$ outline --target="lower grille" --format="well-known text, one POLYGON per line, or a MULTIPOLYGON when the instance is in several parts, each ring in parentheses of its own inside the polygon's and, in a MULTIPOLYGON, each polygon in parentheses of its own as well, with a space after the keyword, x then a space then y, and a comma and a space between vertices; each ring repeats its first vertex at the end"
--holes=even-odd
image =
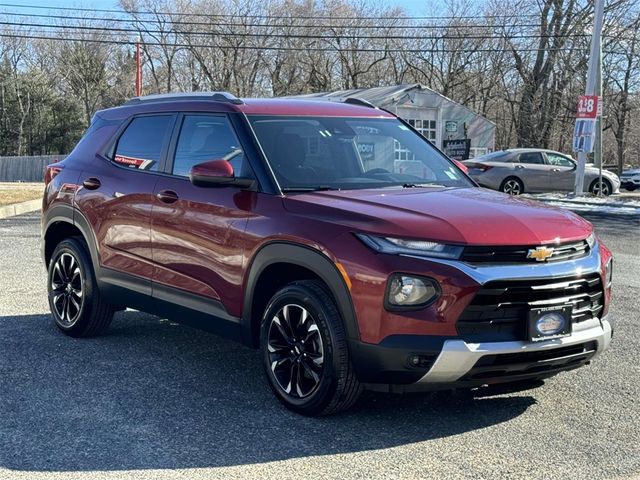
POLYGON ((471 380, 494 379, 510 377, 523 377, 529 375, 540 375, 551 374, 581 366, 590 360, 595 354, 597 350, 597 342, 593 341, 565 347, 529 352, 523 352, 508 354, 486 355, 479 359, 474 366, 461 380, 471 380))
POLYGON ((604 304, 602 283, 598 272, 584 277, 571 277, 551 279, 496 281, 485 283, 457 321, 457 333, 465 340, 470 342, 495 341, 526 340, 527 336, 526 328, 529 311, 534 308, 568 305, 572 305, 572 322, 575 324, 595 317, 600 318, 604 304))

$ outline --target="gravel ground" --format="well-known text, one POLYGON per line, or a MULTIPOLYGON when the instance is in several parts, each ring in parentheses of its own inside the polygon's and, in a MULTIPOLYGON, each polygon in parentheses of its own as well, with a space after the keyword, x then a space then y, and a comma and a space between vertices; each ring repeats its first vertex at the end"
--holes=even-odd
POLYGON ((446 392, 408 396, 366 394, 354 410, 331 418, 307 419, 285 411, 272 396, 261 374, 257 354, 252 350, 152 316, 131 311, 119 313, 108 335, 94 339, 74 340, 59 333, 50 321, 45 293, 45 275, 39 252, 39 216, 35 214, 0 221, 0 478, 41 479, 278 478, 488 478, 567 479, 636 478, 640 471, 640 372, 639 359, 640 218, 592 216, 598 233, 616 254, 615 301, 611 309, 618 321, 612 348, 590 366, 552 378, 541 388, 517 393, 469 394, 446 392))

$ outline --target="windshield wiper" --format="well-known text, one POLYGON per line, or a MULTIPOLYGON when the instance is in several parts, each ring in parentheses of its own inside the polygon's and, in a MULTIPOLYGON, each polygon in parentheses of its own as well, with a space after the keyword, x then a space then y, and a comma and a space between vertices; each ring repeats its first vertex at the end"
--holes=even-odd
POLYGON ((423 187, 427 186, 440 187, 446 188, 446 185, 435 183, 406 183, 401 186, 404 188, 416 188, 423 187))
POLYGON ((322 191, 338 190, 340 189, 324 185, 320 186, 306 187, 283 187, 280 189, 284 192, 309 192, 322 191))

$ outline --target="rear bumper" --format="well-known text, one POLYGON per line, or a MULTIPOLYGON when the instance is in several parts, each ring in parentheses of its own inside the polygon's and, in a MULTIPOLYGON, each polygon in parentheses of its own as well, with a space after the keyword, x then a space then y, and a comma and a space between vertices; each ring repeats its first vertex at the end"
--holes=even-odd
POLYGON ((398 391, 433 390, 483 385, 549 377, 563 371, 574 369, 586 364, 609 347, 613 332, 610 315, 600 320, 594 319, 577 324, 571 336, 540 342, 513 341, 503 342, 469 343, 459 338, 405 335, 391 336, 379 345, 369 345, 358 342, 351 345, 351 353, 359 379, 371 388, 398 391), (415 367, 410 360, 417 356, 422 364, 415 367))

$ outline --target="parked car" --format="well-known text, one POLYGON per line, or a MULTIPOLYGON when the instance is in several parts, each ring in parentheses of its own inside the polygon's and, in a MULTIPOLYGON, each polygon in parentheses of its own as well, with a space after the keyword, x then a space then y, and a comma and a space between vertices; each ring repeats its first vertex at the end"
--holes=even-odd
POLYGON ((622 189, 623 188, 630 191, 640 188, 640 169, 632 169, 628 170, 624 170, 620 177, 622 189))
MULTIPOLYGON (((518 195, 525 192, 532 193, 563 191, 573 191, 575 182, 576 161, 571 157, 555 151, 538 149, 510 149, 495 152, 463 162, 469 169, 469 175, 482 186, 503 192, 512 195, 518 195)), ((597 195, 600 191, 599 182, 599 169, 588 163, 585 169, 584 190, 597 195)), ((613 173, 603 169, 602 194, 609 195, 619 191, 620 179, 613 173)))
POLYGON ((48 298, 55 325, 70 337, 86 337, 106 332, 115 311, 130 307, 225 335, 258 349, 268 383, 279 400, 290 409, 306 415, 330 414, 350 407, 364 388, 397 392, 481 386, 487 384, 541 379, 585 365, 609 346, 612 334, 610 306, 613 255, 594 234, 591 224, 572 213, 478 188, 458 167, 405 122, 383 110, 353 104, 286 99, 239 99, 225 93, 141 97, 97 113, 83 138, 65 161, 47 167, 42 220, 43 259, 48 271, 48 298))

